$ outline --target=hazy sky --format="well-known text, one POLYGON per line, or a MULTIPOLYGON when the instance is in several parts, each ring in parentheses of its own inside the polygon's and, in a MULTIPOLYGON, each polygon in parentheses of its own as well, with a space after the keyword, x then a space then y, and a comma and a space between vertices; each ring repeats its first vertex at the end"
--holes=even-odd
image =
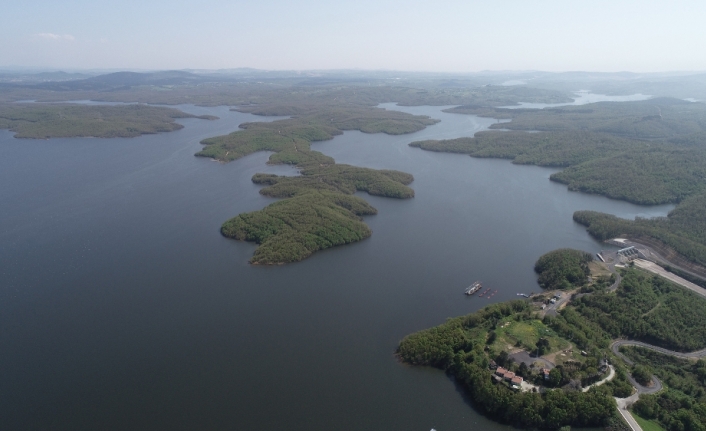
POLYGON ((175 69, 189 68, 334 69, 345 68, 460 72, 486 70, 546 70, 629 71, 706 70, 706 1, 488 0, 433 1, 359 0, 351 1, 279 0, 226 1, 134 0, 108 1, 92 0, 4 1, 0 31, 0 67, 175 69))

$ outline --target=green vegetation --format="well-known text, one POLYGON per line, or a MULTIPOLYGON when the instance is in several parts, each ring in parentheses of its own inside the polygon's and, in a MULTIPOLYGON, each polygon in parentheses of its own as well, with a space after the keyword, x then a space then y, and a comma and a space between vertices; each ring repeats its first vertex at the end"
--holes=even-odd
POLYGON ((633 412, 633 416, 636 421, 643 431, 664 431, 664 429, 656 422, 652 420, 645 419, 633 412))
POLYGON ((573 219, 588 226, 590 233, 600 239, 625 235, 659 241, 695 263, 706 265, 706 232, 703 215, 706 204, 706 105, 665 98, 637 102, 603 103, 542 109, 506 109, 483 105, 463 105, 447 111, 512 120, 495 124, 491 128, 510 129, 510 132, 480 132, 473 137, 447 140, 412 142, 411 146, 433 151, 456 152, 478 157, 510 158, 514 163, 559 167, 566 169, 551 175, 551 180, 566 184, 570 190, 598 194, 639 204, 679 203, 678 207, 665 219, 625 221, 608 215, 579 211, 573 219), (517 131, 541 131, 537 134, 517 131))
MULTIPOLYGON (((476 157, 501 158, 511 159, 513 163, 567 168, 550 176, 552 180, 565 184, 572 190, 602 195, 639 204, 658 204, 679 202, 706 189, 706 148, 706 138, 701 145, 679 145, 676 141, 662 142, 648 142, 586 131, 536 132, 479 132, 472 138, 462 138, 447 140, 431 140, 414 142, 409 145, 431 151, 464 153, 476 157)), ((701 139, 700 134, 691 138, 701 139)))
POLYGON ((310 151, 310 142, 328 140, 346 130, 358 130, 369 133, 405 134, 420 130, 439 121, 425 116, 416 116, 401 112, 369 107, 327 107, 313 108, 309 107, 305 115, 291 119, 265 123, 247 123, 239 126, 245 130, 234 132, 228 135, 203 140, 202 144, 206 146, 197 156, 209 157, 223 161, 234 160, 257 151, 271 151, 276 153, 270 158, 270 163, 284 163, 297 165, 326 164, 334 163, 332 159, 318 152, 310 151))
POLYGON ((361 198, 337 193, 309 191, 292 198, 272 204, 260 211, 241 214, 225 222, 220 230, 224 236, 240 240, 253 241, 260 244, 250 262, 256 264, 278 264, 302 260, 316 251, 337 245, 345 244, 361 240, 370 236, 372 232, 361 220, 359 216, 374 214, 378 212, 361 198))
POLYGON ((499 106, 514 105, 519 102, 546 103, 570 102, 572 98, 568 92, 519 86, 482 86, 474 85, 449 86, 442 80, 427 79, 409 82, 404 85, 391 85, 388 79, 339 81, 288 79, 273 80, 259 78, 233 83, 230 79, 226 82, 212 82, 190 83, 186 80, 145 80, 147 74, 134 74, 132 78, 114 74, 112 82, 108 82, 110 76, 104 76, 103 80, 95 78, 88 80, 49 85, 5 86, 0 94, 0 102, 7 102, 30 99, 44 102, 82 100, 121 102, 133 102, 174 105, 186 103, 204 106, 238 106, 256 113, 277 112, 281 115, 295 115, 312 107, 353 105, 358 106, 375 106, 381 103, 393 102, 408 106, 433 105, 433 106, 475 104, 486 106, 499 106))
POLYGON ((704 118, 705 105, 672 98, 656 98, 648 100, 633 102, 602 102, 579 106, 569 106, 540 109, 523 109, 513 110, 497 108, 493 109, 483 108, 476 111, 476 115, 487 116, 495 118, 511 118, 512 122, 495 124, 490 128, 532 131, 560 131, 579 130, 596 132, 638 139, 664 139, 687 136, 703 132, 706 125, 704 118))
POLYGON ((331 108, 333 109, 313 108, 300 117, 268 123, 250 123, 242 125, 243 130, 228 135, 204 140, 205 148, 196 156, 211 157, 225 162, 237 159, 257 151, 273 151, 268 163, 291 164, 299 167, 301 175, 296 177, 256 174, 251 181, 267 186, 259 193, 274 198, 285 198, 259 211, 239 215, 225 222, 220 230, 224 236, 240 240, 253 241, 260 245, 251 260, 252 264, 280 264, 302 260, 316 251, 361 240, 371 235, 371 231, 363 222, 360 216, 376 214, 377 210, 361 199, 351 195, 358 191, 364 191, 372 195, 403 199, 414 197, 414 191, 406 186, 414 180, 411 175, 398 171, 361 168, 347 165, 337 165, 333 159, 310 149, 310 142, 330 139, 346 130, 354 129, 369 133, 401 134, 419 130, 437 121, 425 116, 415 116, 399 112, 369 107, 331 108))
POLYGON ((545 254, 539 258, 535 265, 535 271, 538 275, 538 283, 544 289, 552 290, 557 289, 570 289, 583 286, 587 284, 590 271, 588 264, 594 260, 591 254, 577 250, 569 249, 559 249, 545 254))
POLYGON ((651 275, 635 269, 628 269, 615 293, 598 292, 580 298, 574 301, 573 305, 578 313, 585 318, 597 324, 613 338, 627 337, 676 351, 691 351, 706 348, 706 302, 703 298, 660 277, 651 275))
POLYGON ((260 190, 262 195, 279 198, 287 198, 295 196, 303 190, 318 190, 350 194, 360 191, 364 191, 371 195, 403 199, 414 197, 414 191, 406 186, 413 181, 413 176, 399 171, 389 170, 377 170, 365 168, 361 168, 343 164, 338 165, 318 166, 300 170, 301 176, 291 177, 266 174, 256 174, 253 178, 254 183, 269 186, 260 190))
MULTIPOLYGON (((629 369, 615 358, 609 348, 614 337, 626 336, 674 350, 694 350, 706 346, 706 301, 685 289, 636 269, 627 269, 615 294, 597 290, 593 293, 576 298, 556 316, 541 317, 535 303, 516 301, 492 305, 464 317, 454 318, 439 326, 409 335, 400 342, 397 353, 402 360, 411 364, 432 366, 446 370, 469 395, 475 406, 495 419, 518 426, 555 429, 566 425, 619 427, 612 396, 624 398, 634 393, 628 375, 645 384, 656 374, 669 389, 654 395, 642 395, 633 408, 653 427, 663 426, 667 430, 703 430, 706 423, 706 361, 693 362, 665 356, 648 349, 623 347, 623 353, 637 364, 629 369), (492 377, 491 360, 523 377, 527 381, 544 387, 543 391, 515 391, 492 377), (539 364, 517 364, 508 352, 512 349, 538 352, 558 364, 545 380, 537 374, 539 364), (604 357, 610 357, 616 373, 612 380, 585 393, 578 390, 603 378, 606 370, 599 367, 604 357), (558 352, 566 353, 571 346, 583 351, 581 355, 559 360, 558 352)), ((567 274, 577 269, 583 275, 586 257, 574 250, 558 250, 542 257, 557 274, 567 274)))
POLYGON ((174 131, 184 127, 173 120, 179 118, 191 118, 216 119, 211 116, 196 116, 171 108, 137 105, 108 106, 104 105, 42 104, 8 104, 0 106, 0 129, 8 129, 16 133, 15 137, 20 138, 92 137, 110 138, 117 137, 134 137, 144 134, 174 131))
POLYGON ((590 211, 578 211, 572 216, 575 221, 587 227, 588 232, 597 239, 604 240, 625 235, 635 238, 652 238, 672 249, 689 260, 700 265, 706 265, 706 220, 703 216, 706 212, 706 192, 687 198, 679 205, 665 218, 654 218, 650 219, 638 218, 632 221, 619 218, 611 215, 590 211))
POLYGON ((308 168, 298 177, 283 177, 265 174, 256 174, 253 178, 254 183, 270 185, 260 191, 264 195, 286 199, 272 204, 260 211, 238 215, 223 224, 221 231, 224 236, 240 240, 253 241, 260 244, 251 260, 252 264, 280 264, 302 260, 318 250, 361 240, 370 236, 372 232, 359 216, 376 214, 377 210, 362 199, 351 195, 357 191, 365 191, 374 195, 398 198, 409 198, 414 196, 413 190, 405 186, 413 180, 411 175, 396 171, 368 169, 342 165, 308 168))
POLYGON ((654 373, 669 389, 654 395, 642 395, 633 407, 635 413, 641 417, 670 431, 675 430, 693 431, 706 429, 706 360, 690 361, 669 356, 647 349, 636 347, 622 347, 621 352, 640 365, 636 366, 645 368, 648 373, 654 373))
POLYGON ((467 393, 477 408, 499 421, 525 427, 556 429, 563 426, 606 426, 616 412, 610 389, 604 385, 595 390, 585 392, 569 389, 572 379, 597 375, 598 358, 592 355, 583 362, 567 363, 552 370, 555 379, 544 383, 544 378, 538 375, 539 370, 513 363, 506 352, 498 352, 485 346, 488 334, 504 322, 514 321, 540 328, 542 324, 532 314, 531 306, 526 302, 515 301, 507 303, 492 305, 466 317, 450 319, 445 324, 407 336, 399 343, 398 354, 403 361, 417 365, 429 365, 444 369, 451 374, 467 393), (551 390, 541 393, 532 391, 518 392, 511 390, 507 385, 495 381, 488 366, 491 359, 536 383, 558 386, 568 385, 566 390, 551 390))

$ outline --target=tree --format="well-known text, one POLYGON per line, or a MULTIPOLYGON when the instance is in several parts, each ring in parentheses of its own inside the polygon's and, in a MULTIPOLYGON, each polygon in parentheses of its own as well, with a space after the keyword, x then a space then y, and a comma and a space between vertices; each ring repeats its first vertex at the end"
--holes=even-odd
POLYGON ((550 371, 548 381, 551 386, 555 387, 559 386, 562 380, 562 375, 561 371, 557 368, 555 368, 550 371))

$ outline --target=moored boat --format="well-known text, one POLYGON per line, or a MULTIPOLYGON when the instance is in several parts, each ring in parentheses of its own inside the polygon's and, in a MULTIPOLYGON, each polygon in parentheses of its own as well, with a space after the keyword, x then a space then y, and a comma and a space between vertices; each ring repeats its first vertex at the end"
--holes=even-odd
POLYGON ((482 288, 482 285, 480 281, 476 281, 470 286, 466 289, 464 293, 467 295, 472 295, 482 288))

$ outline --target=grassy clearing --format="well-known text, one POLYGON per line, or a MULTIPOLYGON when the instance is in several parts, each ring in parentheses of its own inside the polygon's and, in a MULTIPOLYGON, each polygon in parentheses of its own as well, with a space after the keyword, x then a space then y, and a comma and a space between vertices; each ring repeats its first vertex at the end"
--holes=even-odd
POLYGON ((549 342, 549 347, 548 354, 562 349, 566 349, 569 345, 568 341, 561 338, 550 328, 545 325, 539 320, 528 320, 520 321, 508 320, 498 324, 496 331, 497 339, 493 346, 497 351, 506 350, 508 346, 519 347, 529 351, 534 350, 540 338, 546 338, 549 342))

